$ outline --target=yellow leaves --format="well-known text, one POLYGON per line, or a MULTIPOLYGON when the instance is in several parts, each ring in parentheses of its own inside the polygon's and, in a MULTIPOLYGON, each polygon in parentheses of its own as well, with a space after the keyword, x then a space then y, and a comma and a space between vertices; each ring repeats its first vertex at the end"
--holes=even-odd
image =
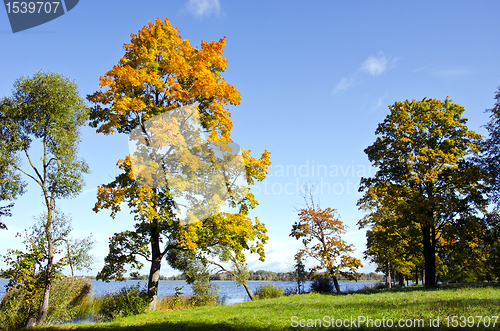
POLYGON ((348 268, 352 271, 347 272, 343 271, 347 275, 351 275, 358 267, 362 266, 359 260, 346 254, 353 253, 353 246, 347 244, 340 236, 346 232, 345 227, 335 209, 329 208, 323 209, 316 205, 311 196, 311 203, 308 203, 306 207, 299 210, 299 221, 294 224, 290 235, 298 240, 302 239, 305 248, 296 253, 300 256, 306 255, 313 258, 318 261, 319 265, 311 269, 315 271, 321 269, 325 269, 330 276, 334 276, 343 269, 348 268), (311 242, 314 245, 310 246, 311 242))
MULTIPOLYGON (((200 179, 210 173, 210 165, 220 178, 219 164, 211 163, 184 148, 193 145, 194 136, 181 136, 179 123, 173 117, 156 127, 147 125, 158 117, 174 113, 178 107, 191 106, 199 108, 200 130, 207 133, 209 143, 231 142, 230 134, 233 126, 230 113, 226 106, 240 104, 241 97, 235 86, 230 84, 222 77, 222 73, 228 66, 223 54, 226 38, 210 42, 202 41, 199 48, 193 47, 188 40, 182 39, 177 28, 172 27, 169 21, 156 18, 130 37, 130 41, 124 45, 125 53, 113 67, 100 78, 101 90, 87 97, 94 105, 91 125, 104 134, 117 132, 130 134, 137 150, 117 164, 124 171, 111 183, 98 188, 98 201, 94 208, 96 212, 104 208, 109 208, 113 217, 120 209, 121 203, 127 203, 141 231, 159 231, 162 237, 192 251, 218 245, 232 249, 239 260, 244 260, 243 250, 257 252, 263 261, 264 255, 263 245, 267 240, 265 226, 256 219, 254 223, 245 213, 257 204, 253 195, 231 189, 230 198, 236 200, 237 195, 244 200, 233 201, 243 212, 235 214, 221 214, 207 218, 201 217, 198 212, 211 203, 219 208, 219 203, 229 200, 218 190, 207 192, 206 187, 218 185, 214 178, 204 182, 200 179), (181 193, 187 204, 192 203, 193 207, 184 214, 177 209, 174 193, 181 193), (188 226, 181 226, 176 220, 187 215, 188 226), (197 187, 205 190, 198 194, 189 196, 197 187), (165 171, 165 165, 173 165, 174 171, 165 171), (165 158, 159 157, 166 149, 170 154, 165 158), (190 222, 200 217, 201 222, 190 222), (195 177, 191 181, 184 177, 195 177), (167 185, 154 185, 160 182, 167 185)), ((252 158, 249 151, 243 151, 242 173, 246 173, 249 185, 266 177, 270 159, 269 152, 265 151, 260 158, 252 158)))
POLYGON ((255 180, 261 181, 265 179, 268 172, 268 166, 271 164, 270 159, 270 153, 266 150, 262 153, 260 159, 256 159, 250 156, 250 150, 243 150, 242 154, 244 158, 248 184, 253 185, 255 180))
POLYGON ((107 114, 98 114, 101 122, 98 132, 111 133, 122 130, 123 119, 142 117, 143 122, 151 117, 151 113, 156 115, 159 107, 164 107, 166 112, 171 105, 186 105, 202 102, 204 107, 202 114, 208 118, 202 120, 212 140, 218 137, 228 139, 232 128, 230 114, 226 108, 227 103, 235 105, 240 104, 240 94, 233 85, 227 83, 221 76, 227 65, 227 60, 222 56, 226 38, 211 42, 202 41, 200 49, 195 48, 186 40, 182 40, 177 29, 172 27, 167 19, 163 21, 157 19, 141 29, 137 35, 132 34, 130 43, 124 44, 125 54, 118 63, 100 79, 100 87, 109 89, 99 95, 89 96, 89 100, 97 104, 110 105, 106 110, 107 114))

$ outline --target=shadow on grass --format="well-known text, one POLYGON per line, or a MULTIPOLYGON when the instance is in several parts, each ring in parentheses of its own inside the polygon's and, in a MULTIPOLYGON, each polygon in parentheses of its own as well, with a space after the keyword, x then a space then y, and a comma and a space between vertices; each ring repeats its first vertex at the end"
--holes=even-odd
MULTIPOLYGON (((300 310, 301 306, 310 309, 321 311, 327 309, 332 312, 345 311, 353 311, 360 310, 363 315, 370 315, 383 310, 389 311, 397 314, 412 311, 432 311, 436 312, 451 311, 458 309, 466 311, 471 307, 478 308, 500 307, 500 299, 494 298, 487 298, 483 299, 473 298, 452 298, 445 300, 420 301, 410 302, 380 301, 381 300, 373 301, 367 300, 352 302, 338 301, 340 302, 330 301, 312 302, 308 300, 303 302, 296 302, 290 305, 294 307, 289 310, 300 310)), ((250 305, 239 307, 240 311, 263 309, 271 311, 277 309, 276 303, 271 300, 265 303, 260 303, 258 307, 250 305)), ((286 304, 279 307, 280 310, 286 308, 286 304)), ((417 317, 419 316, 403 316, 405 317, 417 317)), ((500 318, 498 324, 500 327, 500 318)))
MULTIPOLYGON (((422 291, 426 292, 447 289, 475 288, 485 288, 489 287, 500 288, 500 282, 490 282, 488 283, 464 283, 442 284, 430 287, 426 287, 421 285, 414 285, 406 287, 400 286, 395 286, 391 288, 377 288, 371 287, 365 288, 355 291, 349 291, 341 294, 343 295, 348 294, 365 294, 386 293, 409 292, 418 292, 422 291)), ((332 295, 337 295, 336 293, 332 293, 332 295)))
MULTIPOLYGON (((225 323, 216 323, 218 324, 196 322, 196 323, 185 322, 165 323, 150 323, 142 325, 121 326, 103 325, 98 324, 86 327, 80 327, 76 330, 83 331, 167 331, 192 331, 196 330, 231 331, 248 331, 267 330, 271 331, 286 330, 300 330, 323 329, 333 328, 337 330, 363 331, 372 330, 419 330, 440 330, 444 331, 471 330, 491 330, 492 328, 481 327, 463 328, 446 327, 446 322, 443 327, 443 320, 440 327, 431 327, 428 320, 424 321, 424 326, 400 327, 396 326, 383 328, 383 324, 377 327, 372 327, 360 326, 351 328, 326 326, 319 324, 319 320, 315 322, 312 320, 311 324, 307 326, 307 321, 303 322, 304 327, 288 325, 289 326, 269 326, 247 325, 233 325, 225 323)), ((54 328, 43 328, 44 331, 53 330, 59 331, 62 329, 54 328)))

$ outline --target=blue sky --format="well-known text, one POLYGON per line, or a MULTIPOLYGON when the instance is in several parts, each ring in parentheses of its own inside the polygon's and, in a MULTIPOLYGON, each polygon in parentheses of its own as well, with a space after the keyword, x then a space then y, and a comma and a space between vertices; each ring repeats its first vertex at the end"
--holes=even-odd
MULTIPOLYGON (((12 34, 5 10, 0 10, 0 96, 9 96, 15 79, 41 70, 60 73, 75 80, 83 96, 99 90, 98 79, 124 55, 123 44, 130 41, 130 36, 156 17, 169 19, 194 46, 226 36, 225 56, 228 60, 227 81, 236 86, 242 97, 241 105, 230 108, 234 126, 232 139, 257 157, 265 149, 271 151, 270 177, 253 189, 260 204, 251 214, 267 224, 269 239, 265 264, 249 256, 250 268, 289 272, 292 268, 294 252, 302 246, 289 235, 292 224, 297 220, 295 208, 303 202, 297 187, 307 182, 317 182, 321 206, 336 208, 349 229, 344 239, 356 246, 356 256, 361 258, 365 243, 365 232, 357 229, 356 222, 364 216, 355 205, 360 196, 357 192, 360 176, 369 176, 372 170, 363 150, 375 140, 375 129, 388 113, 387 106, 397 101, 427 97, 443 99, 447 96, 464 107, 469 128, 484 135, 488 117, 484 110, 492 107, 494 93, 500 84, 500 46, 497 30, 498 1, 424 1, 414 2, 392 1, 304 1, 153 0, 145 2, 128 0, 81 1, 73 10, 57 19, 26 31, 12 34)), ((90 165, 93 174, 87 175, 85 191, 75 199, 61 201, 59 205, 63 211, 72 215, 75 236, 82 237, 92 232, 96 240, 94 274, 102 267, 109 235, 133 227, 132 215, 122 211, 113 221, 106 212, 92 213, 97 185, 110 182, 117 173, 116 161, 128 153, 127 136, 99 136, 93 129, 84 128, 80 154, 90 165)), ((43 209, 40 189, 31 183, 27 193, 18 199, 12 217, 4 220, 10 230, 0 232, 0 255, 8 248, 21 247, 21 240, 14 234, 30 226, 43 209)), ((163 275, 177 274, 164 264, 163 275)), ((372 271, 376 268, 366 262, 363 271, 372 271)))

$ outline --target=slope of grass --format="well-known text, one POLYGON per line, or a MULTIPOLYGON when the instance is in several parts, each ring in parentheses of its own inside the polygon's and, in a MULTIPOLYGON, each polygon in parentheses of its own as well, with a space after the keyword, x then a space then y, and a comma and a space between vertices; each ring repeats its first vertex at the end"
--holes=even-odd
POLYGON ((289 330, 302 329, 300 323, 307 328, 334 328, 327 323, 339 323, 335 329, 342 329, 339 321, 343 319, 343 324, 359 330, 374 329, 389 329, 389 319, 394 323, 393 328, 398 329, 397 324, 400 320, 413 325, 407 329, 424 329, 415 325, 422 319, 426 330, 467 330, 471 329, 500 330, 500 317, 494 327, 495 316, 500 316, 500 286, 447 286, 434 289, 413 288, 373 291, 375 293, 359 293, 344 295, 330 295, 312 294, 291 296, 243 303, 227 306, 204 307, 175 311, 151 312, 141 315, 118 319, 107 323, 68 325, 46 327, 42 330, 78 330, 82 331, 97 330, 135 331, 174 330, 289 330), (439 317, 440 327, 429 327, 430 319, 435 320, 439 317), (358 322, 364 318, 373 320, 373 326, 358 322), (457 316, 455 328, 453 316, 457 316), (488 319, 489 327, 484 326, 488 319), (475 316, 483 316, 482 320, 475 316), (351 325, 351 320, 357 322, 351 325), (378 328, 376 323, 381 323, 378 328), (486 315, 490 318, 485 320, 486 315))

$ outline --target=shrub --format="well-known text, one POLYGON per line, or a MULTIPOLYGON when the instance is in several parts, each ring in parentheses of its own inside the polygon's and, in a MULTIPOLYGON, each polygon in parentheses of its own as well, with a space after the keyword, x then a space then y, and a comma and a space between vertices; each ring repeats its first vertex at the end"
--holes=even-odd
MULTIPOLYGON (((49 308, 45 323, 48 324, 66 321, 74 319, 78 313, 79 305, 89 297, 91 289, 91 285, 90 281, 84 278, 76 277, 63 277, 53 280, 50 295, 49 308)), ((28 300, 26 289, 21 287, 9 291, 4 297, 0 305, 0 330, 12 330, 24 327, 29 317, 36 317, 41 303, 43 293, 40 289, 33 300, 28 300)))
POLYGON ((192 285, 192 289, 194 293, 192 300, 193 305, 196 306, 214 305, 218 303, 219 298, 218 293, 218 287, 212 284, 207 280, 201 280, 195 281, 192 285))
POLYGON ((334 291, 334 287, 332 282, 330 279, 323 276, 316 276, 314 280, 311 285, 311 290, 312 292, 323 293, 333 293, 334 291))
POLYGON ((283 294, 283 288, 275 286, 269 283, 265 285, 261 285, 255 290, 254 295, 257 299, 276 298, 281 297, 283 294))
POLYGON ((163 297, 157 301, 155 309, 159 311, 166 310, 175 310, 187 308, 192 306, 191 300, 185 297, 184 293, 182 291, 182 287, 175 287, 175 294, 163 297))
POLYGON ((147 309, 149 304, 149 299, 146 290, 140 290, 139 285, 128 287, 124 287, 117 292, 107 294, 103 297, 99 313, 104 319, 111 320, 118 317, 122 317, 144 313, 147 309))
POLYGON ((285 287, 283 294, 284 296, 297 295, 298 293, 298 289, 294 287, 287 287, 286 289, 285 287))

